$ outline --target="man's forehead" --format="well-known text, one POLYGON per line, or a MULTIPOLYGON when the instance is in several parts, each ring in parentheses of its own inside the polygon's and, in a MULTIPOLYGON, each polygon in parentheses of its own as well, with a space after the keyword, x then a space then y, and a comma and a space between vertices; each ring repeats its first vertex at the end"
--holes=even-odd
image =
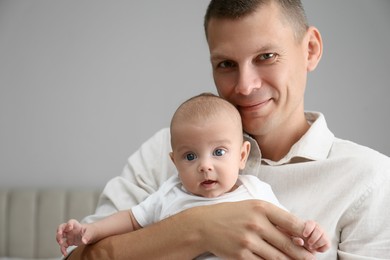
POLYGON ((210 21, 208 41, 210 53, 212 59, 227 58, 223 56, 239 56, 250 53, 264 53, 270 51, 280 50, 287 36, 291 36, 293 40, 293 32, 290 27, 279 21, 267 21, 267 19, 259 19, 248 17, 238 21, 230 20, 217 19, 210 21))

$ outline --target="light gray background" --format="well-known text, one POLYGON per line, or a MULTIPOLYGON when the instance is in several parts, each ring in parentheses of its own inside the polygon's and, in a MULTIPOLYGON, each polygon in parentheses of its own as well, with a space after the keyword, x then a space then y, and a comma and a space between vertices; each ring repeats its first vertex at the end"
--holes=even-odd
MULTIPOLYGON (((182 101, 195 94, 205 91, 215 92, 208 59, 208 51, 202 27, 203 17, 208 0, 171 0, 105 1, 0 0, 0 186, 34 187, 39 186, 59 187, 67 185, 101 187, 111 178, 120 174, 128 156, 144 141, 160 128, 168 126, 171 115, 182 101)), ((317 70, 310 74, 306 97, 306 109, 324 112, 330 127, 337 136, 369 146, 390 156, 389 124, 390 64, 390 0, 342 0, 321 1, 307 0, 303 2, 310 22, 321 30, 324 41, 324 56, 317 70)))

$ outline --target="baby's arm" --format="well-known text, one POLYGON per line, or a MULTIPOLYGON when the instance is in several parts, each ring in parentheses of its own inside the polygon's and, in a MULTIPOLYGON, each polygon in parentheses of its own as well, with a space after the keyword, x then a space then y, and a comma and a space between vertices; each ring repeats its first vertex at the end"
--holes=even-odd
POLYGON ((309 220, 305 222, 305 226, 302 235, 304 239, 303 239, 296 237, 293 238, 295 244, 303 246, 309 250, 313 252, 324 252, 330 248, 330 242, 327 236, 322 228, 315 222, 311 220, 309 220))
POLYGON ((57 230, 57 234, 56 238, 61 250, 62 254, 66 257, 68 247, 73 245, 90 244, 98 241, 108 236, 117 235, 133 231, 142 228, 135 219, 130 209, 125 211, 120 211, 105 218, 96 222, 88 224, 81 224, 76 220, 72 219, 67 222, 60 225, 57 230))

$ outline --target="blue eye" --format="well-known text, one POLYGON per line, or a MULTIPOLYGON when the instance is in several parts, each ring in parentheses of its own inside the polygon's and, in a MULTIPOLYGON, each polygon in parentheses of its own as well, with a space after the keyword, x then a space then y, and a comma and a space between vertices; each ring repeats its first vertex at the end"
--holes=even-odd
POLYGON ((223 149, 216 149, 213 154, 215 156, 222 156, 227 152, 223 149))
POLYGON ((186 160, 191 161, 197 158, 197 156, 193 153, 189 153, 185 155, 186 160))

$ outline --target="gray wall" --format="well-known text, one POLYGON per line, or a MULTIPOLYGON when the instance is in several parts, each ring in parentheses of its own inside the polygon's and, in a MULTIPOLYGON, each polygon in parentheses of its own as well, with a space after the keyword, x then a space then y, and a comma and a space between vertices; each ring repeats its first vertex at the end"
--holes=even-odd
MULTIPOLYGON (((144 141, 160 128, 168 125, 171 116, 178 104, 188 97, 203 91, 215 92, 208 59, 208 51, 203 32, 202 19, 208 0, 177 0, 99 1, 1 0, 0 8, 0 186, 101 186, 112 177, 120 174, 128 156, 144 141)), ((321 30, 325 45, 323 60, 317 70, 310 75, 306 98, 307 109, 321 111, 325 114, 331 128, 336 135, 371 147, 390 156, 389 131, 390 55, 388 49, 390 45, 390 0, 367 0, 320 1, 304 0, 310 22, 321 30)))

